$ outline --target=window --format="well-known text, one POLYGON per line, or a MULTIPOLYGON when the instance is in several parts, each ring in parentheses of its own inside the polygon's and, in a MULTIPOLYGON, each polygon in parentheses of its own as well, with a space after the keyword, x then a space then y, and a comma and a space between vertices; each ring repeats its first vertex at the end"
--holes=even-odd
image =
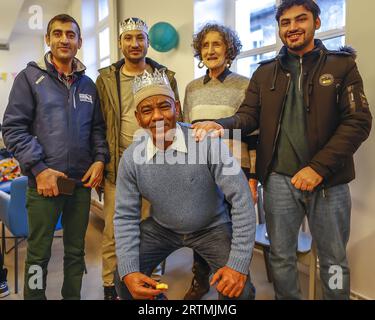
POLYGON ((326 32, 331 30, 340 29, 345 26, 345 0, 316 0, 317 3, 321 9, 321 13, 320 17, 322 21, 322 26, 318 32, 326 32))
POLYGON ((345 45, 345 26, 346 22, 345 18, 346 8, 346 0, 318 0, 316 1, 322 11, 320 16, 322 24, 316 35, 316 37, 321 39, 327 48, 331 50, 336 50, 341 47, 345 45))
POLYGON ((256 1, 238 0, 236 3, 236 29, 240 37, 243 44, 243 50, 249 50, 275 44, 276 42, 276 26, 274 18, 274 13, 276 6, 275 0, 256 1))
MULTIPOLYGON (((259 0, 255 1, 243 0, 234 0, 235 28, 241 39, 243 46, 242 51, 235 64, 237 72, 245 76, 250 77, 256 69, 259 61, 274 57, 283 45, 278 35, 278 27, 275 18, 276 8, 282 0, 259 0)), ((328 49, 336 50, 345 44, 345 19, 346 5, 345 0, 316 0, 322 11, 321 15, 322 27, 316 34, 316 38, 320 38, 328 49)))
POLYGON ((99 55, 100 65, 102 65, 104 61, 108 61, 110 56, 110 32, 109 27, 106 27, 106 28, 99 32, 99 55))
POLYGON ((109 7, 108 0, 99 0, 98 5, 98 15, 99 21, 101 21, 109 16, 109 7))
POLYGON ((275 56, 276 52, 272 52, 264 53, 262 54, 249 56, 244 58, 238 59, 237 64, 237 72, 242 75, 248 77, 250 73, 251 76, 257 68, 260 61, 262 61, 273 58, 275 56))
POLYGON ((115 0, 82 0, 82 24, 84 39, 83 58, 87 67, 86 74, 94 80, 96 80, 98 73, 98 69, 108 66, 112 62, 116 61, 117 57, 117 28, 115 16, 115 0))

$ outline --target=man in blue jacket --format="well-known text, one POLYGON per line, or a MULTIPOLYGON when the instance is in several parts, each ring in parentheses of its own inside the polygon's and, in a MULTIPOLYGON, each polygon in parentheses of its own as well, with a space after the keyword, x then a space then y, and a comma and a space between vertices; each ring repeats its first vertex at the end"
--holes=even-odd
POLYGON ((23 173, 29 177, 29 187, 27 193, 27 202, 29 229, 28 246, 25 268, 24 299, 45 299, 47 268, 51 253, 51 248, 55 226, 61 213, 64 232, 64 278, 62 293, 63 299, 80 299, 80 293, 84 268, 84 240, 88 223, 91 189, 99 185, 102 179, 104 165, 108 158, 108 151, 105 135, 105 128, 95 85, 84 73, 85 67, 75 56, 82 43, 79 25, 72 17, 64 14, 56 16, 49 22, 45 39, 51 50, 45 55, 43 63, 30 62, 27 66, 16 78, 11 91, 3 122, 3 137, 6 146, 20 163, 23 173), (57 182, 61 178, 72 178, 74 191, 63 192, 57 182))

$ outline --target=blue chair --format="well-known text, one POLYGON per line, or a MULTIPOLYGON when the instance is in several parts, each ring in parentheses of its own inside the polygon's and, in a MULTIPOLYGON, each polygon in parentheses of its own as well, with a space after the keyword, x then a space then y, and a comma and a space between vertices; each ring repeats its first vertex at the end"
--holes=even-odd
MULTIPOLYGON (((28 226, 26 204, 27 176, 21 176, 11 181, 9 193, 5 192, 0 189, 0 219, 2 222, 2 251, 4 255, 14 249, 15 255, 15 293, 18 293, 18 245, 28 237, 28 226), (5 247, 6 244, 5 239, 10 238, 14 239, 14 247, 13 247, 7 251, 5 247), (11 237, 5 237, 5 226, 9 230, 12 235, 11 237)), ((61 220, 61 215, 56 226, 56 230, 62 229, 61 220)))
POLYGON ((4 191, 4 192, 9 194, 10 192, 10 188, 12 181, 8 181, 4 182, 1 182, 0 185, 0 191, 4 191))
MULTIPOLYGON (((297 253, 298 261, 309 266, 309 292, 308 296, 310 300, 314 300, 316 295, 316 280, 317 258, 316 250, 314 244, 313 244, 311 235, 307 232, 303 231, 303 227, 299 232, 298 238, 297 253)), ((269 259, 270 249, 270 244, 267 233, 265 219, 265 215, 263 205, 263 192, 262 187, 259 183, 258 190, 258 201, 257 205, 258 215, 258 222, 256 229, 255 246, 263 251, 263 253, 268 281, 272 283, 272 275, 270 271, 269 259)))

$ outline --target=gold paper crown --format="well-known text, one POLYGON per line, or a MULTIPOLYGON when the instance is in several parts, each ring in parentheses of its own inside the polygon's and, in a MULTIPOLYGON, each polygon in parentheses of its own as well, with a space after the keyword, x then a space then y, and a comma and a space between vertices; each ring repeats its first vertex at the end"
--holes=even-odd
POLYGON ((145 22, 140 19, 136 21, 133 20, 133 18, 131 18, 121 22, 119 27, 120 31, 119 35, 122 36, 120 35, 124 32, 135 30, 144 31, 147 35, 148 33, 148 27, 145 22))
POLYGON ((149 73, 146 69, 143 74, 139 76, 135 76, 133 84, 133 93, 135 94, 144 88, 150 86, 165 86, 171 89, 169 81, 164 69, 159 70, 155 69, 154 73, 149 73))

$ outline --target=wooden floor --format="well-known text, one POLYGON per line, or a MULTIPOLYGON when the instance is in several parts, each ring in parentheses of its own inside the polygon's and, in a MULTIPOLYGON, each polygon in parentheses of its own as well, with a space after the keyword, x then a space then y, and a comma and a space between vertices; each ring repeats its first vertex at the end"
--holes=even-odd
MULTIPOLYGON (((90 221, 86 238, 86 263, 88 273, 83 276, 82 299, 87 300, 99 300, 103 299, 103 291, 101 277, 101 241, 102 237, 103 221, 95 215, 91 213, 90 221)), ((191 250, 187 248, 183 248, 168 257, 166 265, 166 272, 161 280, 169 285, 169 289, 167 295, 169 299, 182 299, 190 285, 192 277, 191 269, 193 256, 191 250)), ((58 300, 62 298, 60 293, 62 284, 63 247, 62 239, 56 238, 53 243, 52 254, 48 270, 49 270, 47 284, 47 298, 58 300)), ((273 286, 267 281, 263 257, 260 252, 255 251, 251 266, 251 273, 252 279, 257 291, 256 300, 270 300, 274 299, 274 295, 273 286)), ((22 295, 24 268, 24 262, 26 250, 26 241, 20 245, 19 254, 19 294, 14 294, 14 253, 13 251, 5 256, 5 266, 9 269, 8 278, 8 283, 11 293, 5 300, 17 300, 22 299, 22 295)), ((307 299, 308 279, 306 275, 301 274, 300 281, 303 294, 307 299)), ((211 288, 210 292, 203 298, 209 300, 217 299, 217 294, 215 289, 211 288)), ((7 245, 9 249, 13 244, 13 240, 8 240, 7 245)))

